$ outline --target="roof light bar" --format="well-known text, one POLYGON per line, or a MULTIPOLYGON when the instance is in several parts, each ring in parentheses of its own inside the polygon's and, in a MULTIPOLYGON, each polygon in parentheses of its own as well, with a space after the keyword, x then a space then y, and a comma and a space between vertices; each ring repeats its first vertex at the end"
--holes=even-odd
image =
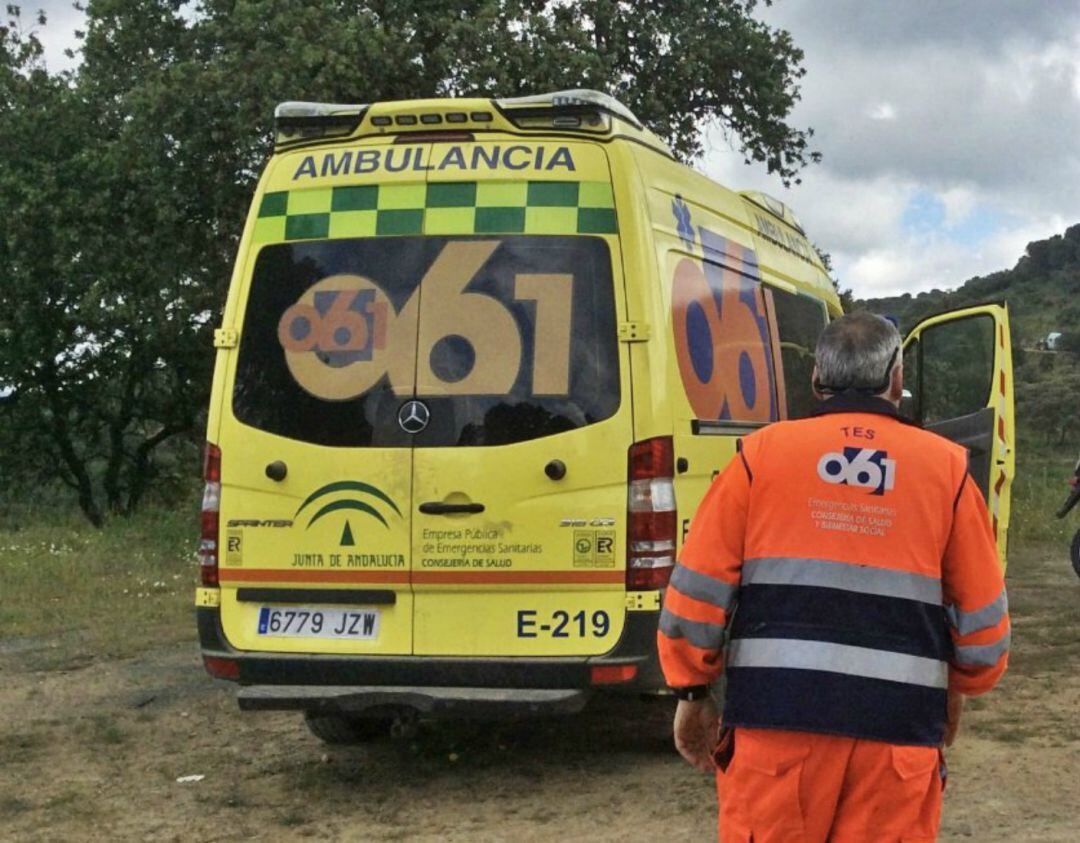
POLYGON ((275 110, 276 143, 281 144, 301 140, 341 137, 349 135, 356 129, 369 107, 367 104, 344 104, 289 101, 279 104, 275 110))
MULTIPOLYGON (((549 130, 568 130, 599 135, 611 134, 616 117, 639 131, 647 131, 631 111, 607 93, 582 89, 574 89, 538 95, 490 100, 495 110, 470 110, 444 111, 436 107, 418 113, 412 103, 385 103, 376 107, 377 113, 370 118, 370 125, 381 133, 411 132, 447 124, 456 124, 463 129, 469 124, 499 125, 506 119, 519 129, 538 131, 549 130), (396 113, 399 106, 405 113, 396 113)), ((373 106, 366 104, 327 103, 291 101, 281 103, 275 110, 276 145, 280 148, 321 141, 331 141, 354 135, 373 106)), ((460 100, 459 108, 476 108, 478 101, 460 100)), ((446 102, 452 108, 453 99, 446 102)))
POLYGON ((275 119, 306 117, 314 117, 323 118, 341 116, 359 117, 369 108, 369 104, 347 104, 288 101, 279 104, 275 110, 275 119))
POLYGON ((583 89, 575 89, 545 94, 494 100, 499 107, 508 110, 515 110, 532 106, 546 106, 556 110, 572 110, 579 113, 581 107, 606 113, 616 117, 639 129, 644 129, 643 125, 627 107, 610 95, 598 91, 583 89))

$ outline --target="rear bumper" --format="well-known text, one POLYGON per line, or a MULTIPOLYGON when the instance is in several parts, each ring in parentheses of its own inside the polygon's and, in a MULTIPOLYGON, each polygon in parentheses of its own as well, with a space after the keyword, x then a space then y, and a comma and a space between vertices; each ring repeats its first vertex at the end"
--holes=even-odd
POLYGON ((217 607, 196 607, 202 655, 232 660, 238 665, 238 700, 242 709, 309 709, 358 710, 378 705, 411 705, 423 712, 459 714, 466 705, 474 712, 515 710, 517 714, 570 712, 580 709, 593 691, 644 692, 665 688, 655 646, 658 611, 629 611, 620 641, 606 655, 582 658, 453 658, 417 656, 359 657, 239 651, 228 644, 222 631, 217 607), (611 685, 593 685, 592 668, 606 665, 634 665, 637 672, 631 681, 611 685))
POLYGON ((588 701, 589 692, 582 690, 509 689, 456 687, 436 688, 420 688, 385 686, 322 686, 256 685, 239 688, 237 699, 241 710, 309 710, 359 714, 370 709, 410 708, 423 715, 451 717, 463 719, 492 719, 577 713, 588 701))

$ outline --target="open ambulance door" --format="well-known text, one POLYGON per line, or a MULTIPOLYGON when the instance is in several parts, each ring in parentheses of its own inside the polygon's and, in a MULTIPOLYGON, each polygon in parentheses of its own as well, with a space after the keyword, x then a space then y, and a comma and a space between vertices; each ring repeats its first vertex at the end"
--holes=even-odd
POLYGON ((997 538, 998 550, 1004 568, 1006 561, 1011 485, 1015 470, 1015 436, 1011 344, 1007 305, 998 303, 965 308, 933 316, 918 324, 905 339, 903 360, 905 392, 902 414, 920 425, 968 448, 970 471, 986 499, 997 538))

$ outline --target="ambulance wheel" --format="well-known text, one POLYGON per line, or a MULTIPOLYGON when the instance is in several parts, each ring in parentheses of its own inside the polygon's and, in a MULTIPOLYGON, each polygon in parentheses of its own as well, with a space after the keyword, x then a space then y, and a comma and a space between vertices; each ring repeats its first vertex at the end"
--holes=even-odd
POLYGON ((1078 577, 1080 577, 1080 529, 1074 535, 1071 546, 1071 559, 1072 565, 1078 577))
POLYGON ((336 745, 348 745, 366 743, 389 737, 391 721, 385 718, 364 718, 334 713, 304 711, 305 722, 311 733, 325 743, 336 745))

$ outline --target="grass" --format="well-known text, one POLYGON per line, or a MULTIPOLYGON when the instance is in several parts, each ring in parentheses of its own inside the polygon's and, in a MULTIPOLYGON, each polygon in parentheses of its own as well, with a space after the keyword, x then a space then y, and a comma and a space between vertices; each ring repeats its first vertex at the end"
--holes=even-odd
POLYGON ((28 811, 32 808, 31 804, 24 800, 18 797, 8 795, 0 797, 0 818, 7 817, 13 817, 28 811))
POLYGON ((278 824, 287 828, 293 828, 302 826, 309 822, 308 818, 304 813, 297 811, 289 811, 278 817, 278 824))
POLYGON ((1013 632, 1009 671, 989 701, 969 700, 980 734, 1007 743, 1020 744, 1034 740, 1060 745, 1080 740, 1080 726, 1076 722, 1074 706, 1062 700, 1062 693, 1069 693, 1063 679, 1080 673, 1080 600, 1076 599, 1080 587, 1069 563, 1069 544, 1075 531, 1080 528, 1080 509, 1063 520, 1054 516, 1067 494, 1066 478, 1072 474, 1076 453, 1025 440, 1018 447, 1017 477, 1014 485, 1007 581, 1013 632))
POLYGON ((93 714, 76 724, 75 729, 76 733, 82 736, 87 744, 94 746, 117 746, 127 742, 128 734, 121 728, 114 715, 106 714, 93 714))
POLYGON ((11 731, 0 736, 0 755, 10 763, 23 763, 35 760, 43 750, 47 742, 44 735, 39 732, 11 731))
POLYGON ((1022 548, 1038 543, 1054 543, 1067 548, 1073 534, 1080 526, 1080 507, 1065 519, 1056 519, 1055 513, 1064 501, 1068 490, 1066 479, 1071 475, 1076 459, 1075 451, 1065 452, 1037 442, 1021 442, 1018 446, 1017 472, 1013 487, 1012 510, 1010 528, 1010 548, 1022 548))
POLYGON ((24 650, 33 657, 42 659, 41 647, 57 649, 60 642, 41 643, 40 637, 60 637, 64 651, 110 657, 126 657, 153 646, 191 638, 195 631, 190 609, 197 571, 194 553, 198 533, 197 502, 183 508, 148 510, 130 518, 113 518, 104 529, 96 529, 75 512, 51 509, 24 509, 16 520, 9 511, 0 522, 0 647, 10 652, 24 650))

